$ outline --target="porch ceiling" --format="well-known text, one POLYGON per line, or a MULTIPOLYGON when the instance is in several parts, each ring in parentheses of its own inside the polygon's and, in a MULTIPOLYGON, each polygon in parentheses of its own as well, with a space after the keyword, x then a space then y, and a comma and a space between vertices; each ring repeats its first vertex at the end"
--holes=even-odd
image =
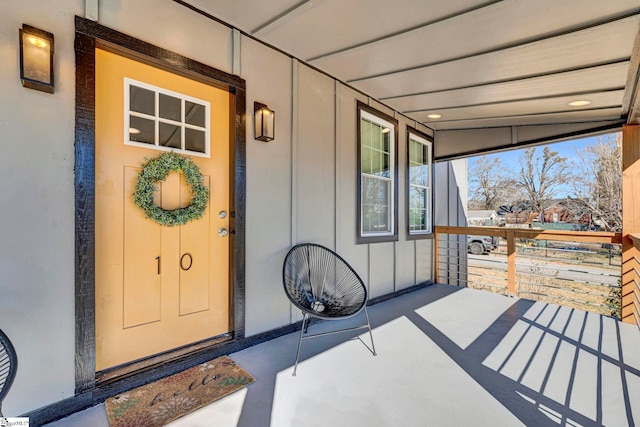
POLYGON ((534 1, 440 0, 315 0, 230 1, 189 0, 189 4, 341 80, 435 130, 445 130, 527 125, 610 123, 637 123, 640 106, 637 91, 640 42, 640 0, 538 0, 534 1), (592 104, 573 108, 567 104, 576 100, 589 100, 592 104), (430 118, 431 113, 442 115, 439 119, 430 118))

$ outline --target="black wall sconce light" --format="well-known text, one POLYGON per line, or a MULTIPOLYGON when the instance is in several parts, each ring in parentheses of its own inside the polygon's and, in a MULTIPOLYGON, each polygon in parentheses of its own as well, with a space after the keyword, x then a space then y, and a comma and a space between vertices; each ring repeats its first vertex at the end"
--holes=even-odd
POLYGON ((29 88, 49 93, 54 93, 54 70, 53 66, 54 58, 54 36, 50 33, 25 24, 19 29, 20 53, 20 76, 23 86, 29 88))
POLYGON ((275 112, 269 109, 265 104, 254 102, 254 119, 255 139, 266 142, 272 141, 274 139, 275 129, 275 112))

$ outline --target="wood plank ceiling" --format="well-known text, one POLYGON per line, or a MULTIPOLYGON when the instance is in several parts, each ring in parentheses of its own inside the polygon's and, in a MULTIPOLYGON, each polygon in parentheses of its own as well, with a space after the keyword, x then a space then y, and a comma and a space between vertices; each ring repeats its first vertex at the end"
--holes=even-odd
POLYGON ((506 0, 502 1, 458 0, 315 0, 224 1, 209 0, 188 0, 188 4, 341 80, 435 130, 472 129, 501 126, 542 125, 565 123, 638 122, 637 94, 639 51, 640 0, 506 0), (570 106, 571 101, 589 101, 588 105, 570 106))

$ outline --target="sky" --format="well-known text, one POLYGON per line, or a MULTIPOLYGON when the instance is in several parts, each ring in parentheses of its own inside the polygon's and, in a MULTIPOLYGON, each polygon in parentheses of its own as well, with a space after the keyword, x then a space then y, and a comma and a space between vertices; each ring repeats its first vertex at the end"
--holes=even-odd
MULTIPOLYGON (((577 160, 577 157, 575 149, 581 149, 586 146, 596 142, 596 136, 557 143, 547 145, 554 151, 557 151, 561 156, 566 157, 568 161, 577 160)), ((517 149, 489 155, 488 158, 499 157, 504 165, 514 168, 519 168, 519 159, 525 149, 517 149)), ((478 157, 469 158, 469 167, 471 167, 473 163, 478 157)), ((537 152, 541 152, 545 146, 543 145, 537 147, 537 152)))
MULTIPOLYGON (((578 161, 578 157, 576 150, 583 150, 586 146, 594 144, 597 140, 597 136, 592 136, 568 141, 549 144, 548 145, 553 151, 557 151, 561 156, 566 157, 569 163, 578 161)), ((500 158, 502 164, 516 171, 520 169, 519 160, 525 149, 517 149, 499 153, 487 155, 489 159, 496 157, 500 158)), ((570 191, 570 187, 566 186, 563 192, 560 188, 556 197, 566 197, 570 191)), ((471 169, 474 165, 474 163, 479 157, 468 157, 468 168, 471 169)), ((536 154, 540 154, 546 145, 539 145, 536 154)))

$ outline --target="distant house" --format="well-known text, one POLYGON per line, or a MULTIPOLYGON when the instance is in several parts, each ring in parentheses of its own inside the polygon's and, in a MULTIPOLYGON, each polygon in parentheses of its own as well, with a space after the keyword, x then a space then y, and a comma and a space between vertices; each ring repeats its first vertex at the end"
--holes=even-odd
POLYGON ((576 230, 588 230, 592 222, 592 217, 591 213, 583 213, 577 214, 562 206, 557 205, 548 208, 543 211, 543 213, 538 213, 530 225, 535 228, 547 228, 576 230))
POLYGON ((587 230, 592 224, 592 217, 590 213, 583 213, 577 214, 560 203, 540 211, 535 211, 530 209, 514 210, 512 212, 504 214, 505 222, 508 227, 520 227, 525 226, 529 228, 563 229, 572 230, 587 230))
POLYGON ((498 216, 495 210, 469 210, 467 213, 467 224, 470 226, 498 226, 498 216))
POLYGON ((544 210, 544 222, 549 223, 568 223, 591 224, 591 214, 587 213, 577 214, 561 206, 554 206, 544 210))
POLYGON ((528 211, 520 211, 509 213, 504 214, 505 225, 508 227, 512 227, 521 228, 523 225, 529 228, 532 222, 536 221, 539 217, 539 213, 526 210, 528 211))

